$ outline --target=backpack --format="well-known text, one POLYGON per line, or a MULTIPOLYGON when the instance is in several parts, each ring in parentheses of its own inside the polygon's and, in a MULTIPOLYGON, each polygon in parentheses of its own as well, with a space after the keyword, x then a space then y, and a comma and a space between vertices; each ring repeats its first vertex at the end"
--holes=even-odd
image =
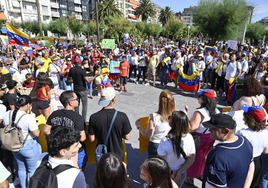
POLYGON ((2 148, 7 150, 16 152, 20 151, 23 146, 29 135, 29 132, 27 135, 25 139, 23 141, 23 136, 21 128, 18 128, 17 125, 19 123, 23 116, 27 114, 28 113, 23 114, 18 120, 16 124, 15 122, 13 127, 12 123, 13 124, 11 113, 13 111, 10 111, 9 116, 9 124, 3 128, 0 129, 0 133, 2 144, 2 148))
POLYGON ((41 164, 36 170, 32 177, 31 176, 28 188, 58 188, 57 175, 66 170, 71 168, 75 168, 74 166, 70 165, 59 165, 53 169, 52 168, 51 164, 48 162, 49 154, 47 154, 42 160, 41 164))

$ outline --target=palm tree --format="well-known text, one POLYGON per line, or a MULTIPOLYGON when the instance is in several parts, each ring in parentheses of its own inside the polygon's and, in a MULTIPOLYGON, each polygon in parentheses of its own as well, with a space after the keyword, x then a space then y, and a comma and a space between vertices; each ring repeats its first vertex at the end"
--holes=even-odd
MULTIPOLYGON (((119 16, 123 15, 121 11, 119 10, 115 1, 115 0, 106 0, 101 1, 98 5, 98 11, 99 19, 102 20, 106 18, 107 17, 112 17, 119 16)), ((92 14, 93 14, 94 17, 96 14, 96 10, 94 9, 92 14)))
POLYGON ((152 17, 156 15, 156 11, 154 9, 153 2, 152 4, 151 0, 143 0, 140 4, 138 8, 136 9, 135 14, 135 15, 139 17, 140 16, 142 16, 142 21, 147 21, 147 20, 149 16, 152 17))
POLYGON ((172 14, 171 8, 167 6, 166 8, 165 6, 165 8, 161 10, 159 17, 159 21, 161 22, 164 27, 171 16, 172 14))

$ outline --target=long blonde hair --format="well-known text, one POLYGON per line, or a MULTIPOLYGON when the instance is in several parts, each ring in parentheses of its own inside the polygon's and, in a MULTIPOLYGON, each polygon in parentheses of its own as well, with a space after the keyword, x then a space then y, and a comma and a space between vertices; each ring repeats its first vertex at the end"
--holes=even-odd
POLYGON ((157 113, 161 115, 161 121, 164 122, 168 122, 168 117, 171 116, 172 113, 175 109, 175 102, 174 98, 172 94, 169 90, 163 90, 160 95, 159 98, 159 105, 157 113))

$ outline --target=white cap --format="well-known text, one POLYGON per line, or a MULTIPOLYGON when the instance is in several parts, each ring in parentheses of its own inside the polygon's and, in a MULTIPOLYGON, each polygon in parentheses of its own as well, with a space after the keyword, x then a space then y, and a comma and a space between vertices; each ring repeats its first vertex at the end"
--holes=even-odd
POLYGON ((199 53, 201 54, 198 54, 199 57, 203 57, 203 54, 199 53))
POLYGON ((113 87, 107 87, 103 89, 102 89, 101 93, 101 97, 98 103, 98 105, 102 106, 103 107, 107 107, 110 103, 113 98, 114 100, 114 98, 116 95, 116 93, 113 87))

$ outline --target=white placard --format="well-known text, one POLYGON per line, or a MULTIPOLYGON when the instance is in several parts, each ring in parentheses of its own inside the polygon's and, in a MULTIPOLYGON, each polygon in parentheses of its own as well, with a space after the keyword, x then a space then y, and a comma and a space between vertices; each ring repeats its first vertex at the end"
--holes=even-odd
POLYGON ((228 40, 228 48, 230 48, 234 50, 237 50, 237 41, 232 40, 228 40))
POLYGON ((127 45, 130 41, 129 34, 124 34, 124 43, 127 43, 127 45))

